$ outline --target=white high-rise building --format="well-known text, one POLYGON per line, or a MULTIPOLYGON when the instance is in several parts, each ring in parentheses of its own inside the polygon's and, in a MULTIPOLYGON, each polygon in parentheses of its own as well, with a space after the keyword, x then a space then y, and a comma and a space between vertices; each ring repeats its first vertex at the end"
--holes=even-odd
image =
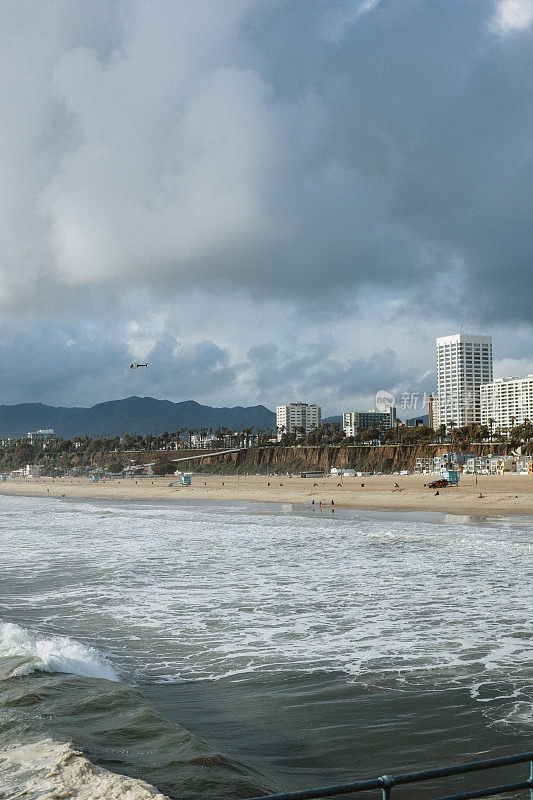
POLYGON ((343 412, 343 429, 346 436, 355 436, 359 430, 367 430, 374 427, 386 430, 393 428, 396 421, 396 408, 392 407, 387 411, 381 411, 371 410, 367 412, 343 412))
POLYGON ((480 390, 481 410, 481 423, 494 430, 510 430, 515 426, 522 424, 526 421, 533 422, 533 373, 523 378, 512 377, 502 378, 483 385, 480 390))
POLYGON ((303 428, 306 434, 321 425, 321 407, 315 404, 310 404, 298 402, 277 406, 276 413, 276 421, 278 432, 278 441, 284 433, 293 433, 296 428, 303 428))
POLYGON ((461 333, 437 338, 438 410, 439 423, 448 426, 452 421, 458 427, 473 423, 481 423, 480 396, 480 385, 493 381, 492 341, 490 336, 461 333))

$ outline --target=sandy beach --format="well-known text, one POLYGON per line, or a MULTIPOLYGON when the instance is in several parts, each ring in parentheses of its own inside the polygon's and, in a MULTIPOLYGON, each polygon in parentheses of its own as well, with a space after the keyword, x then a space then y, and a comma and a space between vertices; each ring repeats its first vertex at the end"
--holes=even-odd
POLYGON ((163 499, 177 499, 244 500, 262 502, 311 504, 314 498, 316 506, 331 509, 333 499, 334 508, 434 511, 457 514, 482 515, 533 514, 533 476, 478 476, 477 485, 474 476, 461 476, 460 486, 441 489, 438 494, 423 485, 436 477, 416 475, 404 476, 388 475, 341 479, 337 477, 319 478, 248 476, 217 476, 195 475, 190 487, 168 486, 174 478, 123 478, 105 479, 95 484, 88 478, 67 478, 9 479, 0 485, 0 494, 36 496, 146 500, 163 499))

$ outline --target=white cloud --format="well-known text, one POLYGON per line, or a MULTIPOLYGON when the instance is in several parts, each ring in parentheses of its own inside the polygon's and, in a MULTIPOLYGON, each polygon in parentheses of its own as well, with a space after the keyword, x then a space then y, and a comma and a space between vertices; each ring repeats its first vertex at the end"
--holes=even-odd
POLYGON ((516 31, 524 30, 530 26, 533 21, 533 0, 496 0, 496 4, 495 13, 492 22, 492 28, 501 34, 507 34, 516 31))
POLYGON ((163 15, 146 15, 145 24, 132 20, 129 40, 107 65, 101 62, 95 52, 82 47, 61 56, 54 71, 53 84, 56 97, 70 117, 73 136, 56 174, 43 190, 43 209, 51 227, 54 258, 58 271, 71 285, 96 283, 121 278, 163 274, 171 269, 187 280, 187 265, 253 236, 265 222, 266 211, 263 207, 264 178, 275 171, 280 135, 267 88, 254 72, 224 64, 233 28, 245 4, 235 2, 216 11, 215 3, 202 3, 212 30, 204 31, 205 19, 197 9, 190 15, 191 4, 184 4, 185 14, 166 21, 163 15), (147 56, 147 50, 152 44, 155 50, 147 56))
POLYGON ((327 40, 338 43, 343 39, 347 31, 363 17, 376 9, 382 0, 359 0, 356 2, 350 0, 339 8, 333 9, 327 17, 325 27, 325 35, 327 40))
POLYGON ((533 373, 533 358, 505 358, 494 361, 494 378, 513 377, 524 377, 533 373))

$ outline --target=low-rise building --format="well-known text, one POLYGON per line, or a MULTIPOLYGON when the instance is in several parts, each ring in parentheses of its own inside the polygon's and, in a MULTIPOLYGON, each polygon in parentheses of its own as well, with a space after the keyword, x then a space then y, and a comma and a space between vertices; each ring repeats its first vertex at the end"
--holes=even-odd
POLYGON ((533 471, 533 460, 531 455, 503 455, 493 454, 489 456, 474 456, 468 459, 464 467, 464 472, 468 474, 486 474, 494 475, 517 474, 531 474, 533 471))
POLYGON ((42 468, 42 465, 32 464, 26 464, 25 467, 10 471, 10 476, 15 477, 36 478, 40 476, 42 468))
POLYGON ((27 438, 32 445, 40 443, 44 449, 57 442, 57 437, 53 429, 39 429, 39 430, 27 433, 27 438))
POLYGON ((474 456, 470 453, 450 451, 437 456, 427 457, 418 457, 415 462, 414 474, 441 474, 446 471, 450 470, 463 471, 469 460, 474 456))
POLYGON ((491 455, 487 456, 473 456, 466 460, 463 470, 463 472, 467 474, 489 474, 493 475, 497 474, 502 462, 502 456, 496 455, 491 455))
POLYGON ((218 437, 214 434, 208 434, 204 435, 200 434, 192 434, 190 438, 191 447, 201 449, 203 448, 210 449, 216 446, 216 444, 220 441, 218 437))

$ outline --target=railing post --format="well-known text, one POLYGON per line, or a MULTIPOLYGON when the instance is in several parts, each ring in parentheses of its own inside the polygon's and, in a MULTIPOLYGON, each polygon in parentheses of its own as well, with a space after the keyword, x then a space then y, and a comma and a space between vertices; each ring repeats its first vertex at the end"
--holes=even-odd
POLYGON ((533 752, 529 752, 498 758, 397 775, 386 775, 368 780, 340 785, 323 787, 300 791, 252 798, 252 800, 313 800, 317 798, 336 797, 340 795, 348 795, 378 789, 382 790, 382 800, 391 800, 392 789, 396 786, 428 781, 453 775, 460 775, 479 772, 492 768, 497 768, 514 764, 530 764, 529 777, 517 782, 499 786, 492 786, 448 796, 440 800, 470 800, 493 796, 530 789, 530 800, 533 800, 533 752))
POLYGON ((390 776, 384 775, 379 779, 382 785, 382 800, 390 800, 391 792, 393 783, 390 776))

